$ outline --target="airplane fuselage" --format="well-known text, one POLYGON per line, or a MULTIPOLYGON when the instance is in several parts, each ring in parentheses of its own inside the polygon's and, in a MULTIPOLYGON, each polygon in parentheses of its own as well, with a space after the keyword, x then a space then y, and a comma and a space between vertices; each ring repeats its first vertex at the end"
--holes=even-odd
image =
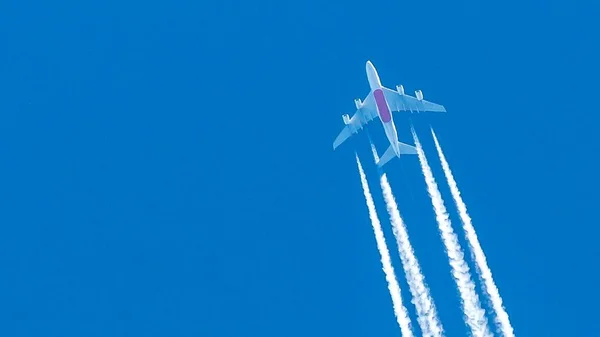
POLYGON ((333 142, 333 150, 359 131, 370 122, 379 118, 387 138, 390 144, 380 157, 375 156, 377 166, 380 168, 394 158, 400 157, 400 155, 417 155, 418 151, 416 147, 408 144, 399 142, 397 130, 393 118, 392 112, 408 111, 412 112, 415 111, 446 112, 446 109, 442 105, 424 100, 421 90, 415 91, 415 97, 405 94, 403 85, 397 85, 395 90, 383 86, 376 70, 371 61, 366 61, 366 72, 370 90, 364 101, 358 98, 354 100, 356 111, 351 117, 347 114, 342 114, 342 119, 345 125, 333 142))
POLYGON ((372 63, 369 60, 366 65, 367 78, 374 97, 377 109, 378 115, 381 121, 387 137, 395 153, 399 158, 400 154, 398 138, 397 133, 389 105, 386 100, 378 74, 372 63))

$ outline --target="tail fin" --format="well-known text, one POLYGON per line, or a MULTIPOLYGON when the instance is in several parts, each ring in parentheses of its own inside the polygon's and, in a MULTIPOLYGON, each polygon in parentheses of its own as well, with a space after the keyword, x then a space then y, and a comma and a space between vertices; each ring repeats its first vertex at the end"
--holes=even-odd
MULTIPOLYGON (((396 156, 396 155, 392 146, 390 145, 386 151, 377 163, 377 166, 381 168, 384 165, 396 156)), ((398 142, 399 150, 401 155, 404 154, 417 154, 416 148, 413 146, 404 143, 398 142)))

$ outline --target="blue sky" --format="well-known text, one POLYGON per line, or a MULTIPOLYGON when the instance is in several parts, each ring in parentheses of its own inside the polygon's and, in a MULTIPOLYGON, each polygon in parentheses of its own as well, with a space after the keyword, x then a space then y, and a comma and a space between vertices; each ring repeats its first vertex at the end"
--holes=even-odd
MULTIPOLYGON (((412 116, 458 232, 462 236, 428 128, 433 125, 457 179, 518 336, 590 336, 599 326, 596 315, 598 273, 597 166, 598 83, 597 4, 572 1, 506 1, 495 3, 476 1, 310 1, 296 2, 266 1, 96 2, 13 2, 0 4, 0 172, 0 336, 399 336, 352 154, 356 150, 363 159, 386 234, 392 238, 365 135, 358 136, 333 153, 330 145, 342 126, 341 114, 354 112, 353 100, 367 94, 365 60, 373 61, 385 86, 403 84, 407 91, 422 89, 426 98, 445 105, 449 114, 412 116)), ((389 163, 387 170, 418 257, 448 336, 464 336, 467 330, 416 157, 389 163)), ((401 141, 411 141, 407 115, 395 117, 401 141)), ((380 124, 368 127, 381 152, 386 142, 380 124)), ((404 276, 397 272, 405 295, 409 294, 404 276)))

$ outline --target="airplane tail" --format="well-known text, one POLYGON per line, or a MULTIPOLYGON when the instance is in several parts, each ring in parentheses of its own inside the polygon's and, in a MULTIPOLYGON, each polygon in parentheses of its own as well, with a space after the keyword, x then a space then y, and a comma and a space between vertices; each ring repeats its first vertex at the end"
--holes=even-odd
MULTIPOLYGON (((392 146, 390 145, 383 155, 382 156, 377 163, 377 166, 380 168, 396 156, 396 155, 392 146)), ((398 142, 399 150, 400 150, 400 154, 411 154, 413 155, 417 154, 416 148, 413 146, 404 143, 398 142)))

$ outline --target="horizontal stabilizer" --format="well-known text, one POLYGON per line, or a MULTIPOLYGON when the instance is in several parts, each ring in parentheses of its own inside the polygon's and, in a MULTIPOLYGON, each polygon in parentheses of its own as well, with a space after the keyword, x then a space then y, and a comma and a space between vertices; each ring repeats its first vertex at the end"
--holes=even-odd
POLYGON ((384 165, 396 156, 396 155, 392 146, 390 145, 383 155, 382 156, 377 163, 378 168, 379 167, 381 167, 384 165))
POLYGON ((409 154, 416 155, 417 153, 417 151, 415 147, 404 143, 398 142, 399 146, 400 154, 409 154))
MULTIPOLYGON (((377 163, 377 166, 381 168, 384 165, 396 156, 396 155, 392 146, 390 145, 386 151, 377 163)), ((400 154, 413 155, 417 154, 417 152, 415 147, 404 143, 398 142, 398 145, 400 154)))

